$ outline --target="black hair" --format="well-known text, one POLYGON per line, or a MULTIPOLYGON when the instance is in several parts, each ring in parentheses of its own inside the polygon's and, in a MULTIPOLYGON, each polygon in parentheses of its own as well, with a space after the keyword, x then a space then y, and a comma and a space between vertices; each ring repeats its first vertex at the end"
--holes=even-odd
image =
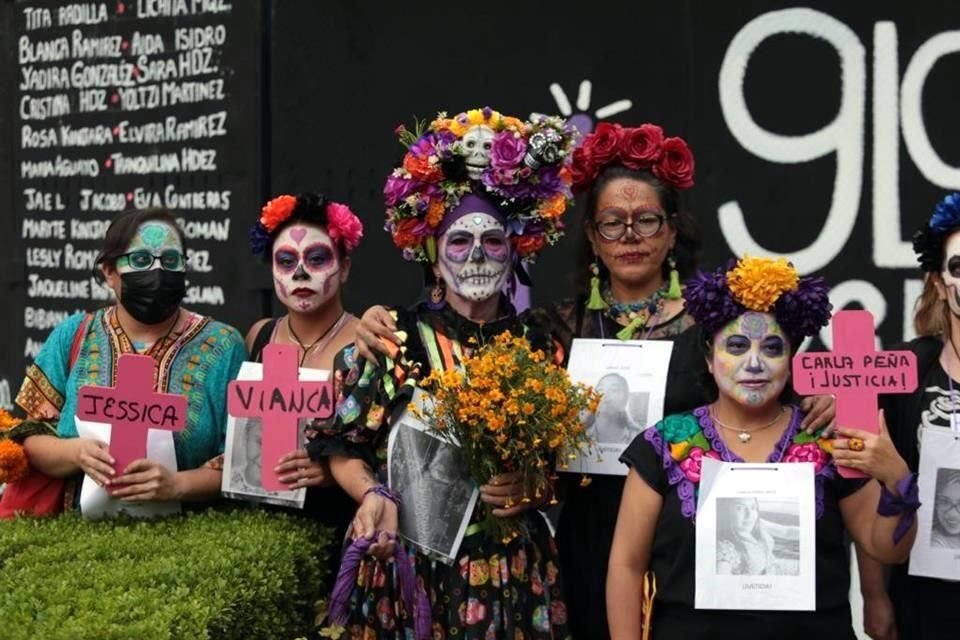
POLYGON ((186 237, 184 232, 171 211, 164 208, 150 208, 124 211, 113 220, 106 232, 101 250, 98 256, 93 270, 94 276, 99 283, 103 284, 106 280, 99 266, 115 269, 118 259, 128 252, 128 248, 133 240, 139 227, 146 222, 154 221, 168 224, 176 230, 185 254, 186 254, 186 237))
MULTIPOLYGON (((270 262, 272 254, 271 246, 273 242, 285 228, 297 222, 316 225, 328 230, 327 206, 331 203, 324 195, 314 192, 304 192, 295 196, 296 204, 290 216, 275 228, 270 234, 270 244, 260 258, 265 262, 270 262)), ((344 260, 347 255, 345 247, 339 242, 334 242, 339 260, 344 260)))
MULTIPOLYGON (((657 193, 662 207, 668 215, 668 222, 676 231, 676 239, 673 251, 681 281, 685 280, 693 275, 698 263, 701 244, 699 230, 693 217, 687 212, 679 190, 663 182, 648 170, 633 170, 619 164, 613 164, 604 168, 592 185, 580 214, 581 218, 582 236, 577 259, 576 285, 579 293, 586 294, 589 290, 590 273, 589 269, 595 258, 587 231, 593 225, 600 195, 610 182, 619 178, 627 178, 648 184, 657 193)), ((608 280, 609 273, 605 266, 598 260, 601 280, 608 280)), ((664 279, 669 278, 670 267, 665 260, 661 268, 664 279)))

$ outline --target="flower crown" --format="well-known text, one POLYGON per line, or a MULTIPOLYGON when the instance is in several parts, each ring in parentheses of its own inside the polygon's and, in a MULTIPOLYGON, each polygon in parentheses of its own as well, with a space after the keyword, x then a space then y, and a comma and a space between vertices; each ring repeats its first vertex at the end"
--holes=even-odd
POLYGON ((392 171, 385 184, 386 229, 406 260, 434 262, 436 258, 436 237, 444 217, 456 208, 464 196, 476 191, 487 198, 505 215, 507 231, 517 254, 524 262, 531 262, 546 244, 554 244, 563 234, 563 225, 560 218, 571 203, 570 174, 563 164, 573 147, 575 131, 562 118, 536 115, 526 122, 485 107, 461 113, 450 119, 442 112, 425 129, 419 121, 413 133, 401 125, 395 130, 406 150, 402 165, 392 171))
POLYGON ((684 290, 685 309, 710 336, 747 311, 772 312, 795 347, 805 338, 814 335, 830 321, 832 306, 829 301, 827 285, 822 278, 799 277, 793 266, 784 259, 754 258, 748 256, 738 261, 730 260, 727 265, 711 273, 699 273, 688 282, 684 290))
POLYGON ((947 235, 960 228, 960 193, 951 193, 939 202, 930 221, 914 234, 913 239, 914 250, 917 254, 921 269, 925 272, 940 272, 943 268, 943 242, 947 235))
POLYGON ((615 123, 602 122, 584 140, 572 155, 571 171, 573 178, 573 192, 579 193, 588 189, 605 167, 617 163, 634 170, 649 170, 661 181, 677 189, 685 190, 693 186, 695 165, 693 154, 685 141, 679 137, 665 138, 661 127, 648 123, 635 128, 625 127, 615 123))
POLYGON ((295 197, 290 195, 281 195, 274 198, 264 205, 257 221, 251 228, 250 236, 252 252, 263 259, 269 255, 273 241, 279 228, 297 213, 308 222, 312 221, 304 215, 311 210, 322 210, 326 219, 316 221, 324 225, 330 237, 344 252, 348 253, 357 247, 363 235, 363 225, 349 207, 343 204, 326 200, 317 194, 301 194, 295 197))

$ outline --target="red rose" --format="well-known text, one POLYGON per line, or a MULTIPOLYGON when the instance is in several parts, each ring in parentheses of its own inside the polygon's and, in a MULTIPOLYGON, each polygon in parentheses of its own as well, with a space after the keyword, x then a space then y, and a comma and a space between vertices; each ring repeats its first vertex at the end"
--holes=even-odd
POLYGON ((599 172, 598 168, 589 158, 585 150, 581 146, 573 152, 572 159, 569 170, 572 184, 572 188, 575 193, 579 193, 589 187, 596 178, 599 172))
POLYGON ((396 224, 392 235, 394 243, 398 248, 411 248, 419 246, 421 239, 415 232, 416 227, 420 224, 419 218, 406 218, 396 224))
POLYGON ((596 128, 584 141, 582 146, 587 156, 594 165, 602 166, 617 160, 622 134, 622 128, 619 124, 604 122, 600 122, 596 128))
POLYGON ((528 236, 513 236, 512 242, 517 253, 522 257, 533 254, 539 251, 544 247, 546 242, 543 235, 532 235, 528 236))
POLYGON ((662 154, 659 161, 652 168, 653 173, 662 181, 676 188, 683 189, 692 187, 694 183, 694 159, 691 151, 684 140, 678 137, 671 137, 664 140, 662 147, 662 154))
POLYGON ((650 168, 660 157, 662 145, 664 140, 663 131, 659 126, 651 124, 645 124, 637 128, 628 128, 623 131, 621 142, 621 162, 628 168, 636 170, 650 168))

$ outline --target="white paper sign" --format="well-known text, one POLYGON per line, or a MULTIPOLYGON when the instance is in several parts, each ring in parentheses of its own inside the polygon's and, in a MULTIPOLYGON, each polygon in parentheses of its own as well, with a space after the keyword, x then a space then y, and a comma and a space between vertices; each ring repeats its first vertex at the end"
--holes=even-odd
MULTIPOLYGON (((407 409, 392 425, 388 443, 388 485, 400 496, 399 523, 399 535, 422 550, 448 563, 455 559, 479 496, 479 491, 460 455, 458 444, 440 438, 429 432, 427 426, 407 409)), ((416 388, 411 403, 420 408, 430 401, 430 395, 416 388)))
MULTIPOLYGON (((180 512, 181 506, 179 501, 153 501, 130 503, 111 496, 105 488, 101 487, 89 476, 83 475, 80 497, 80 508, 82 516, 89 519, 96 519, 115 516, 122 512, 134 517, 147 518, 174 514, 180 512)), ((174 445, 173 432, 167 430, 149 429, 147 439, 147 458, 160 464, 175 473, 178 469, 174 445)), ((79 437, 96 439, 110 444, 112 428, 110 424, 75 419, 79 437)))
MULTIPOLYGON (((285 491, 266 491, 261 484, 261 466, 262 422, 260 418, 238 418, 228 414, 221 491, 223 495, 230 498, 303 509, 307 488, 285 491)), ((262 363, 248 361, 242 364, 237 376, 238 380, 262 380, 263 374, 262 363)), ((303 381, 326 381, 329 377, 329 371, 315 369, 299 368, 299 379, 303 381)), ((298 422, 301 442, 306 443, 305 432, 311 421, 302 417, 298 422)))
POLYGON ((813 465, 808 463, 726 463, 704 457, 696 523, 695 607, 699 609, 763 610, 814 610, 816 605, 815 569, 816 513, 813 465))
POLYGON ((956 581, 960 579, 960 434, 949 429, 936 427, 924 427, 922 431, 920 461, 918 483, 921 506, 917 513, 918 523, 917 536, 910 556, 909 574, 956 581))
POLYGON ((572 380, 593 386, 602 397, 596 413, 588 415, 585 421, 589 434, 595 443, 592 448, 583 450, 577 458, 569 461, 567 472, 618 475, 627 475, 628 467, 619 461, 619 457, 638 434, 662 419, 668 370, 673 347, 672 341, 574 339, 571 348, 568 371, 572 380))

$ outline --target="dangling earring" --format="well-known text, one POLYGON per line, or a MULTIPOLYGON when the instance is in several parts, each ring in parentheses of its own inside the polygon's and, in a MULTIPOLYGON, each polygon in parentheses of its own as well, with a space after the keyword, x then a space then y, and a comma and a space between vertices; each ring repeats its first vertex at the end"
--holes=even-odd
POLYGON ((667 299, 676 300, 682 298, 682 291, 679 280, 679 274, 676 267, 677 263, 675 256, 672 249, 668 257, 668 264, 670 268, 669 279, 669 287, 666 294, 667 299))
POLYGON ((435 285, 431 292, 430 299, 427 303, 428 308, 435 310, 442 309, 445 305, 445 291, 443 286, 443 282, 438 276, 435 285))
POLYGON ((590 264, 589 269, 591 274, 590 285, 590 294, 586 306, 587 309, 592 311, 608 309, 608 305, 605 301, 600 291, 600 271, 598 261, 595 255, 594 261, 590 264))

